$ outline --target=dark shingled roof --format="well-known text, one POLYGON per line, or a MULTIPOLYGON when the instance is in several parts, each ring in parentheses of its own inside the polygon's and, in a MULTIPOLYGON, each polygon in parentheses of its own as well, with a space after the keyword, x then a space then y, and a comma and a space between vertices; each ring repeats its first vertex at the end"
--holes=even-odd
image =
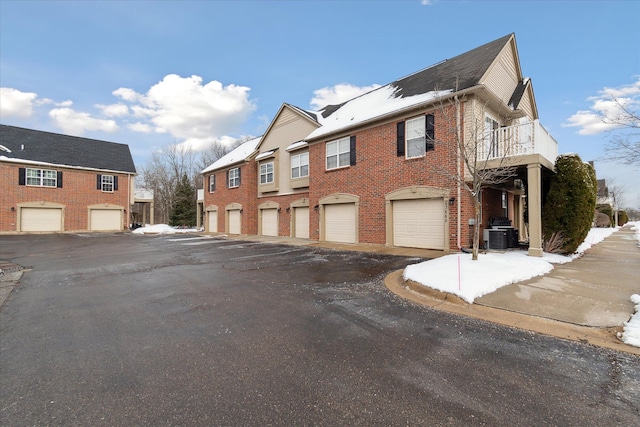
POLYGON ((11 152, 0 149, 0 155, 8 158, 49 163, 53 164, 131 173, 137 173, 128 145, 34 130, 0 124, 0 145, 8 148, 11 152))
POLYGON ((525 92, 525 90, 528 84, 529 80, 525 80, 527 81, 520 81, 517 86, 508 103, 513 109, 517 109, 522 98, 525 92))

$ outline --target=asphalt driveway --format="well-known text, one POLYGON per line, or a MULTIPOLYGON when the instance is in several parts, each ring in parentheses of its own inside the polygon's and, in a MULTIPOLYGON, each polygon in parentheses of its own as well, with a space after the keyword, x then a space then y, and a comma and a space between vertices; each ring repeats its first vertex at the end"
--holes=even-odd
POLYGON ((0 419, 3 425, 600 425, 635 425, 640 419, 640 359, 636 356, 539 335, 442 312, 400 299, 381 283, 385 275, 419 259, 193 236, 136 236, 128 234, 87 234, 54 236, 0 236, 0 257, 30 268, 0 310, 0 419))

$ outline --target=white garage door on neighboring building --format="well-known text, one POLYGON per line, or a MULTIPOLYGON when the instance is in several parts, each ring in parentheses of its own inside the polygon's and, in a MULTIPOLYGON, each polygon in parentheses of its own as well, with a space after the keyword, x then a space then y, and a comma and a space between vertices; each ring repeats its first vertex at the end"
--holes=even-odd
POLYGON ((20 231, 29 232, 62 232, 62 220, 63 210, 60 208, 21 208, 20 231))
POLYGON ((393 238, 394 246, 443 250, 445 247, 445 234, 444 230, 445 220, 443 199, 439 198, 425 199, 397 200, 393 201, 393 238))
POLYGON ((241 215, 240 210, 228 210, 228 221, 229 227, 228 234, 241 234, 241 215))
POLYGON ((339 204, 329 204, 324 206, 325 224, 325 240, 331 242, 356 243, 356 210, 355 203, 341 203, 339 204))
POLYGON ((207 231, 213 233, 218 232, 218 212, 216 211, 208 211, 208 226, 207 231))
POLYGON ((309 237, 309 207, 298 207, 294 209, 294 230, 295 234, 294 237, 308 239, 309 237))
POLYGON ((262 235, 267 236, 278 236, 278 220, 277 209, 262 209, 261 212, 262 218, 261 227, 262 235))
POLYGON ((90 209, 90 231, 123 231, 122 210, 118 209, 90 209))

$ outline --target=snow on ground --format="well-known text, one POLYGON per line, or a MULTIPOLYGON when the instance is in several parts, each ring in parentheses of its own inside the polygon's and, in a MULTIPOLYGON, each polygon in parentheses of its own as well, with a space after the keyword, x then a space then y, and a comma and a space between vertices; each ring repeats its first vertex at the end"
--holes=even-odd
POLYGON ((164 234, 187 233, 192 233, 200 231, 195 228, 175 228, 165 224, 156 224, 154 225, 147 225, 143 227, 138 228, 132 231, 133 234, 164 234))
MULTIPOLYGON (((405 267, 403 276, 405 280, 411 280, 427 287, 456 295, 469 303, 482 296, 509 284, 519 282, 548 273, 554 268, 553 264, 561 264, 569 262, 581 256, 584 252, 603 240, 617 230, 616 228, 592 228, 584 241, 578 248, 575 254, 568 256, 544 253, 542 257, 529 257, 525 251, 510 251, 503 253, 493 253, 479 254, 478 261, 473 261, 470 254, 453 254, 405 267)), ((626 323, 621 339, 629 345, 640 346, 640 296, 634 294, 631 298, 636 305, 636 314, 626 323)), ((640 242, 640 222, 635 222, 632 229, 636 231, 636 237, 640 242)))

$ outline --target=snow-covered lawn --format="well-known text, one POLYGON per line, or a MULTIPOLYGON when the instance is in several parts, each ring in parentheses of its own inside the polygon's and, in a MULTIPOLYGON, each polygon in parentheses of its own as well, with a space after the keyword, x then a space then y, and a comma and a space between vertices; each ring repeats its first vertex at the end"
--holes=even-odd
MULTIPOLYGON (((475 299, 492 292, 503 286, 546 274, 554 268, 553 264, 561 264, 573 261, 594 245, 600 242, 618 229, 612 228, 593 228, 575 254, 568 256, 544 253, 542 258, 528 256, 525 251, 511 251, 503 253, 494 253, 480 254, 478 261, 472 261, 471 254, 454 254, 412 265, 406 266, 403 276, 405 280, 411 280, 427 287, 456 295, 471 304, 475 299)), ((635 294, 630 297, 636 306, 636 314, 625 324, 624 331, 620 338, 627 344, 640 346, 640 296, 635 294)), ((636 238, 640 241, 640 222, 632 223, 636 238)))
POLYGON ((156 224, 154 225, 147 225, 143 227, 138 228, 132 231, 133 234, 164 234, 187 233, 191 233, 201 231, 195 228, 175 228, 165 224, 156 224))

